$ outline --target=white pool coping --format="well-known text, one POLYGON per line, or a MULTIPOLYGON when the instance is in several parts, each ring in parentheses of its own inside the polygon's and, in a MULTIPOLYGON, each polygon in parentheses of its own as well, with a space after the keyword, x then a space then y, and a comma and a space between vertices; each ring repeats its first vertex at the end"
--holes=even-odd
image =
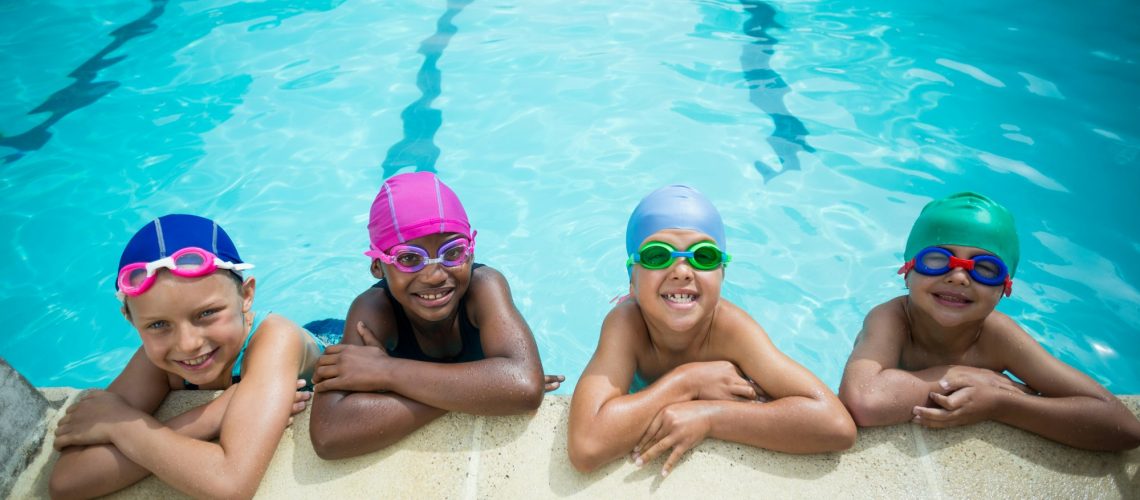
MULTIPOLYGON (((483 417, 450 413, 388 449, 351 459, 326 462, 315 455, 308 436, 308 409, 288 428, 258 491, 257 498, 549 498, 562 497, 617 498, 671 497, 887 498, 1140 498, 1140 449, 1117 453, 1079 451, 1001 424, 985 423, 958 429, 930 430, 909 424, 861 430, 855 448, 838 454, 790 455, 709 439, 690 452, 666 479, 659 476, 662 459, 639 469, 626 461, 615 462, 588 475, 572 469, 566 454, 568 396, 548 396, 537 413, 511 417, 483 417)), ((10 498, 47 498, 47 479, 58 454, 51 450, 51 436, 62 410, 49 414, 49 434, 40 453, 16 481, 10 498)), ((127 499, 182 497, 153 476, 110 497, 127 499)), ((158 414, 166 419, 210 399, 215 393, 203 391, 174 391, 158 414)), ((74 389, 41 389, 50 400, 69 400, 79 393, 74 389)), ((1140 415, 1140 395, 1121 397, 1134 413, 1140 415)))

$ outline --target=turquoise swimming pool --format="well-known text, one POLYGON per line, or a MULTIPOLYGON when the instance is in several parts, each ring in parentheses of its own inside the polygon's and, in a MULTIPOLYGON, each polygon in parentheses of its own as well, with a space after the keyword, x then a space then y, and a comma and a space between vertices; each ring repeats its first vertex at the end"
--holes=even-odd
POLYGON ((835 389, 852 342, 869 308, 904 291, 896 271, 909 227, 924 202, 953 192, 976 189, 1007 205, 1018 219, 1023 250, 1013 297, 998 305, 1062 360, 1077 366, 1116 393, 1140 394, 1140 238, 1136 186, 1140 185, 1140 42, 1129 27, 1140 24, 1140 4, 1118 0, 1062 5, 970 1, 946 3, 806 1, 573 2, 456 0, 430 3, 334 0, 262 2, 141 0, 80 2, 4 2, 0 10, 0 227, 7 239, 0 251, 9 278, 0 283, 0 354, 38 386, 107 385, 137 347, 137 336, 119 314, 112 283, 120 248, 139 226, 165 212, 192 212, 216 218, 233 235, 259 283, 255 307, 281 313, 300 323, 343 315, 353 297, 372 283, 365 256, 367 208, 383 178, 398 171, 435 170, 463 199, 479 236, 479 260, 502 270, 537 338, 547 372, 566 374, 571 388, 591 354, 610 299, 626 290, 623 246, 626 218, 641 196, 666 183, 689 183, 711 197, 725 217, 729 250, 734 256, 723 293, 758 319, 780 347, 835 389))

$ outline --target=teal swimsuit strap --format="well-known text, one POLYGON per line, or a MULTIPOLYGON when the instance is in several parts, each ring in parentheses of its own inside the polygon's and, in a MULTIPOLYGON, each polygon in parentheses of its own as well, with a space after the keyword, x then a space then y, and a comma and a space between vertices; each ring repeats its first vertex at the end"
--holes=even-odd
POLYGON ((255 334, 261 322, 269 313, 267 312, 255 314, 250 331, 246 338, 232 367, 231 373, 234 384, 240 381, 241 373, 241 368, 245 353, 250 341, 255 334))

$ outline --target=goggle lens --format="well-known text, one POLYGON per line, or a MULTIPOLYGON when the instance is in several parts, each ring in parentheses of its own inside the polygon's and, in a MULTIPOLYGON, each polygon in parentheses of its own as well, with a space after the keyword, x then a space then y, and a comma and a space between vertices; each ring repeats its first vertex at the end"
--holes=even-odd
POLYGON ((392 254, 382 254, 379 258, 386 263, 394 265, 398 270, 408 273, 417 272, 430 264, 439 263, 446 267, 457 267, 465 264, 474 246, 472 242, 464 238, 459 238, 440 247, 438 251, 439 257, 431 260, 427 251, 420 247, 412 245, 401 245, 393 248, 392 254))
POLYGON ((911 262, 904 266, 900 273, 904 272, 912 266, 915 271, 928 276, 941 276, 956 268, 964 268, 974 280, 985 285, 992 286, 1004 285, 1010 282, 1007 267, 1001 259, 992 255, 980 255, 967 259, 960 259, 954 256, 949 250, 939 247, 929 247, 920 251, 911 262))
POLYGON ((722 251, 713 243, 705 241, 694 244, 686 251, 679 251, 671 245, 661 242, 652 241, 645 244, 637 254, 631 256, 628 264, 638 263, 645 269, 654 270, 665 269, 671 266, 677 257, 685 257, 694 269, 705 271, 716 269, 731 261, 731 257, 722 251))
POLYGON ((125 280, 124 279, 126 285, 133 288, 141 285, 147 279, 147 271, 145 267, 137 268, 128 271, 125 280))

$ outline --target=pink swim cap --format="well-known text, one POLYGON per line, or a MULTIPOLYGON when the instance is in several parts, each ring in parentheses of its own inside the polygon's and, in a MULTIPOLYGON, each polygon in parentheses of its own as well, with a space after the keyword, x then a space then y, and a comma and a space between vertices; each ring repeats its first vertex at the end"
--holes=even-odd
POLYGON ((457 233, 471 239, 471 229, 465 210, 454 192, 429 171, 394 175, 384 182, 371 208, 368 226, 372 248, 364 254, 375 259, 396 245, 427 235, 445 233, 457 233))

